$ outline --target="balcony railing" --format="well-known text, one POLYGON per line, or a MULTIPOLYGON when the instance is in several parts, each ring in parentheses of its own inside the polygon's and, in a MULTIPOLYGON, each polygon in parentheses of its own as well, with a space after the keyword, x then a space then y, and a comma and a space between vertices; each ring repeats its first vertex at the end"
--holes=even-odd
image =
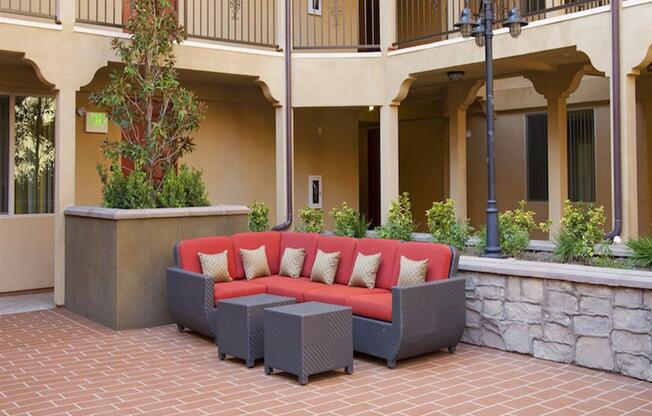
POLYGON ((128 17, 129 0, 77 0, 76 15, 76 22, 115 27, 122 27, 124 22, 128 17))
POLYGON ((0 0, 0 12, 5 13, 51 19, 56 19, 56 0, 0 0))
MULTIPOLYGON (((176 5, 179 16, 180 22, 184 27, 189 37, 269 47, 276 47, 276 27, 275 4, 277 0, 177 0, 176 5)), ((129 16, 129 0, 77 0, 77 22, 98 25, 117 27, 123 27, 129 16)))
MULTIPOLYGON (((480 9, 481 0, 430 0, 397 0, 397 47, 405 47, 434 42, 460 36, 459 31, 454 27, 454 23, 459 19, 460 13, 466 4, 477 15, 480 9)), ((511 7, 519 7, 524 18, 529 22, 582 11, 609 4, 609 0, 494 0, 494 9, 498 27, 508 16, 511 7)))
POLYGON ((179 14, 182 23, 190 37, 246 44, 260 46, 276 46, 276 0, 181 0, 179 6, 179 14))
POLYGON ((303 49, 322 50, 341 50, 372 51, 379 50, 380 41, 379 12, 379 0, 293 0, 293 48, 297 50, 303 49))

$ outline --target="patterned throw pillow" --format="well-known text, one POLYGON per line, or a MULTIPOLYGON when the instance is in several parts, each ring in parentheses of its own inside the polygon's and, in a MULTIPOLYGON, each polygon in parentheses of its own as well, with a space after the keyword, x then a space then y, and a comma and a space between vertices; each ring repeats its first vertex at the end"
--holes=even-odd
POLYGON ((279 275, 291 277, 296 279, 300 277, 304 262, 306 254, 305 253, 305 249, 301 248, 286 248, 282 257, 280 268, 279 275))
POLYGON ((428 259, 420 260, 411 260, 401 255, 400 262, 400 269, 398 281, 398 286, 415 285, 420 284, 425 282, 428 266, 428 259))
POLYGON ((340 252, 326 253, 318 249, 311 275, 311 281, 324 283, 330 285, 332 285, 334 281, 340 256, 340 252))
POLYGON ((267 260, 265 246, 263 245, 256 249, 252 250, 244 249, 240 249, 246 279, 249 280, 264 276, 269 276, 270 272, 267 260))
POLYGON ((349 286, 357 286, 361 287, 372 288, 375 286, 376 277, 380 265, 381 257, 381 253, 369 255, 365 255, 361 253, 358 253, 356 259, 351 277, 349 282, 349 286))
POLYGON ((216 283, 227 282, 232 280, 228 268, 228 250, 215 254, 207 254, 199 252, 198 254, 202 270, 202 274, 212 277, 213 281, 216 283))

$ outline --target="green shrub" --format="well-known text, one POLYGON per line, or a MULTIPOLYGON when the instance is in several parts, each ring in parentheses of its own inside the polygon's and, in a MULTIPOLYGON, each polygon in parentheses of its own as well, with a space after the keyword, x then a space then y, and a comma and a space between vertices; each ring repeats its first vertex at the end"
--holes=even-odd
POLYGON ((323 211, 322 209, 310 208, 305 208, 300 210, 299 211, 299 215, 302 222, 298 227, 299 231, 303 232, 314 233, 323 233, 324 230, 323 211))
POLYGON ((100 176, 103 186, 103 206, 109 208, 132 209, 156 208, 155 191, 146 173, 139 170, 135 170, 125 175, 122 170, 120 164, 114 164, 107 170, 100 170, 100 176))
POLYGON ((208 198, 202 178, 202 172, 193 168, 182 165, 177 173, 174 169, 170 169, 165 175, 161 185, 161 189, 158 193, 157 198, 160 207, 190 207, 209 206, 210 202, 208 198))
POLYGON ((652 267, 652 238, 647 237, 638 239, 630 240, 626 245, 634 251, 634 255, 632 259, 637 266, 641 267, 648 268, 652 267))
POLYGON ((595 254, 595 245, 604 242, 604 232, 603 227, 606 221, 606 217, 604 211, 604 206, 596 207, 591 204, 573 204, 570 200, 566 200, 561 221, 561 228, 554 241, 556 246, 554 253, 559 259, 565 262, 580 261, 578 262, 589 263, 595 254))
POLYGON ((451 199, 447 199, 446 201, 433 203, 433 207, 426 211, 426 217, 429 230, 432 235, 435 242, 449 245, 462 250, 468 240, 471 229, 468 223, 468 219, 463 222, 458 222, 456 217, 455 206, 455 202, 451 199))
POLYGON ((269 216, 270 209, 264 202, 254 201, 249 205, 250 212, 248 216, 248 227, 250 231, 254 232, 258 232, 267 231, 270 229, 269 216))
POLYGON ((412 233, 416 230, 416 225, 414 224, 411 212, 411 204, 408 191, 401 194, 398 200, 392 201, 386 222, 381 226, 376 229, 380 238, 406 241, 410 241, 412 238, 412 233))
POLYGON ((334 234, 338 236, 345 236, 358 238, 362 238, 366 236, 366 233, 371 223, 366 220, 365 216, 360 214, 354 209, 348 206, 346 202, 344 202, 338 207, 337 205, 329 212, 335 223, 335 227, 334 234))
MULTIPOLYGON (((537 224, 534 218, 536 214, 534 211, 525 209, 526 201, 520 201, 517 209, 513 210, 509 210, 499 214, 499 234, 501 250, 506 256, 513 257, 520 255, 528 247, 530 239, 530 233, 535 230, 548 231, 550 224, 549 220, 545 222, 537 224)), ((483 227, 478 236, 480 240, 478 247, 479 250, 484 251, 486 244, 486 227, 483 227)))

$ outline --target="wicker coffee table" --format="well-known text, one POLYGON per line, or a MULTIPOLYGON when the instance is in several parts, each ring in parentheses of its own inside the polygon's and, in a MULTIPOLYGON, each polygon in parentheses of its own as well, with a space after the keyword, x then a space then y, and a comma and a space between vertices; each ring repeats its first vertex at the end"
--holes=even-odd
POLYGON ((219 359, 224 360, 227 354, 244 359, 248 368, 253 368, 256 359, 263 358, 264 348, 264 312, 266 308, 296 303, 294 298, 263 294, 257 295, 240 297, 222 300, 218 302, 217 324, 218 328, 216 342, 218 346, 219 359))
POLYGON ((264 312, 265 352, 265 374, 272 374, 273 369, 278 369, 298 376, 299 383, 305 386, 310 375, 344 367, 346 374, 351 374, 353 370, 352 308, 316 302, 308 302, 299 304, 269 308, 264 312))

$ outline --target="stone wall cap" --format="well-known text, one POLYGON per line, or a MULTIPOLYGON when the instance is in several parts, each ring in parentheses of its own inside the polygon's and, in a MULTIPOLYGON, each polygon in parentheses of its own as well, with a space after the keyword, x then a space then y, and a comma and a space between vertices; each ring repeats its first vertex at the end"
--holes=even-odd
POLYGON ((496 259, 468 256, 460 256, 459 271, 489 273, 503 275, 550 279, 580 283, 644 289, 652 289, 652 272, 640 270, 636 270, 605 268, 570 264, 564 264, 528 261, 513 259, 496 259))
POLYGON ((169 208, 139 209, 117 209, 92 206, 76 206, 66 207, 63 215, 70 216, 84 217, 113 220, 142 219, 147 218, 170 218, 179 217, 212 216, 247 215, 249 212, 249 208, 243 205, 217 205, 205 207, 169 208))

